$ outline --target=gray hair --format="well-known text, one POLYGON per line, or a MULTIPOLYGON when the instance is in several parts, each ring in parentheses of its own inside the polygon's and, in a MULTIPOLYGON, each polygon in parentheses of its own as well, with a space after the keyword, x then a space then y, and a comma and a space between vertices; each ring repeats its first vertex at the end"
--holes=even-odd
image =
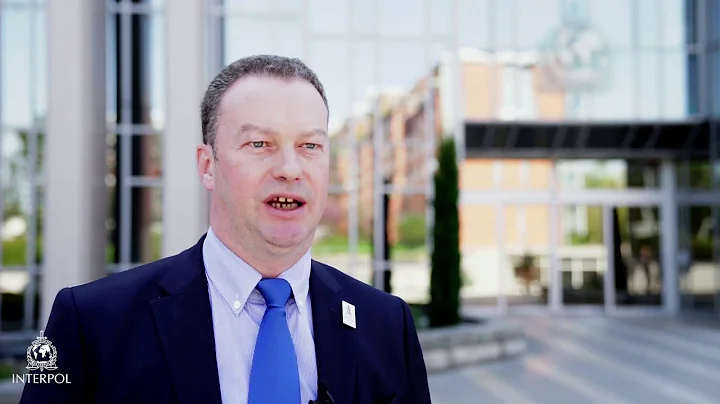
POLYGON ((237 60, 226 67, 212 80, 205 93, 201 106, 201 118, 203 143, 210 145, 215 156, 216 135, 219 105, 224 94, 238 79, 251 76, 263 76, 284 79, 299 78, 314 86, 322 98, 329 114, 328 102, 323 86, 314 72, 299 59, 272 55, 254 55, 237 60))

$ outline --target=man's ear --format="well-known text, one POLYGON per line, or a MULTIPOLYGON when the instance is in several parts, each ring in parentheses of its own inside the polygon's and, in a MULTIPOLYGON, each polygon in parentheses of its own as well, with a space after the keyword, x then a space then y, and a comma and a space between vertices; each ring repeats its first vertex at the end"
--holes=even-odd
POLYGON ((213 154, 212 148, 206 144, 202 144, 197 147, 196 153, 197 155, 197 169, 201 182, 206 190, 210 191, 214 191, 214 164, 215 160, 213 154))

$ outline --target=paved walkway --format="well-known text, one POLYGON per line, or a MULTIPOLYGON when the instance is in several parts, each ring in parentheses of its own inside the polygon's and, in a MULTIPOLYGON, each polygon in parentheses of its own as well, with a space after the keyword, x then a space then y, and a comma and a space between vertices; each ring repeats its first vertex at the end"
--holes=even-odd
POLYGON ((596 317, 515 317, 515 321, 523 327, 529 339, 529 351, 517 359, 483 365, 431 376, 430 381, 434 404, 487 403, 529 404, 536 403, 568 404, 585 403, 621 404, 628 403, 652 404, 669 403, 720 404, 720 322, 683 321, 659 318, 638 319, 634 318, 612 319, 596 317))

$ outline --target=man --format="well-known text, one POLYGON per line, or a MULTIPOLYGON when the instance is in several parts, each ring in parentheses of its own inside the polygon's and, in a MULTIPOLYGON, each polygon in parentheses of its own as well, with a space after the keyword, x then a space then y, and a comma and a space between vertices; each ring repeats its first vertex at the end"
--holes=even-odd
POLYGON ((329 184, 328 108, 324 90, 316 75, 299 60, 273 56, 256 56, 238 60, 219 73, 209 86, 202 104, 203 144, 197 148, 197 169, 203 185, 211 193, 210 228, 197 244, 183 253, 83 285, 59 291, 44 335, 57 347, 57 373, 66 374, 71 384, 26 384, 21 403, 192 403, 305 404, 314 399, 321 403, 404 403, 419 404, 430 403, 426 369, 409 307, 400 299, 373 288, 310 258, 310 248, 326 202, 329 184))

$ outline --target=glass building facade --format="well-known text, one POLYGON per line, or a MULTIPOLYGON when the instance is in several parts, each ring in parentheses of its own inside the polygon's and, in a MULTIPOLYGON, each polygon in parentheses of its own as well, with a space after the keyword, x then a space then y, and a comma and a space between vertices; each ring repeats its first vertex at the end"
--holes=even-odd
POLYGON ((461 180, 461 235, 465 302, 493 315, 517 311, 618 311, 711 312, 720 317, 720 0, 394 0, 200 0, 179 2, 156 0, 75 0, 81 12, 74 15, 63 1, 0 0, 0 167, 2 215, 0 337, 35 336, 59 289, 176 253, 195 242, 207 228, 207 197, 194 180, 194 146, 200 141, 199 104, 205 85, 224 65, 249 54, 272 53, 299 57, 318 73, 326 88, 330 104, 332 143, 332 193, 316 239, 313 256, 415 303, 427 301, 429 281, 428 231, 434 219, 431 207, 435 147, 442 137, 453 136, 458 145, 461 180), (104 255, 87 253, 90 243, 105 244, 104 255))

